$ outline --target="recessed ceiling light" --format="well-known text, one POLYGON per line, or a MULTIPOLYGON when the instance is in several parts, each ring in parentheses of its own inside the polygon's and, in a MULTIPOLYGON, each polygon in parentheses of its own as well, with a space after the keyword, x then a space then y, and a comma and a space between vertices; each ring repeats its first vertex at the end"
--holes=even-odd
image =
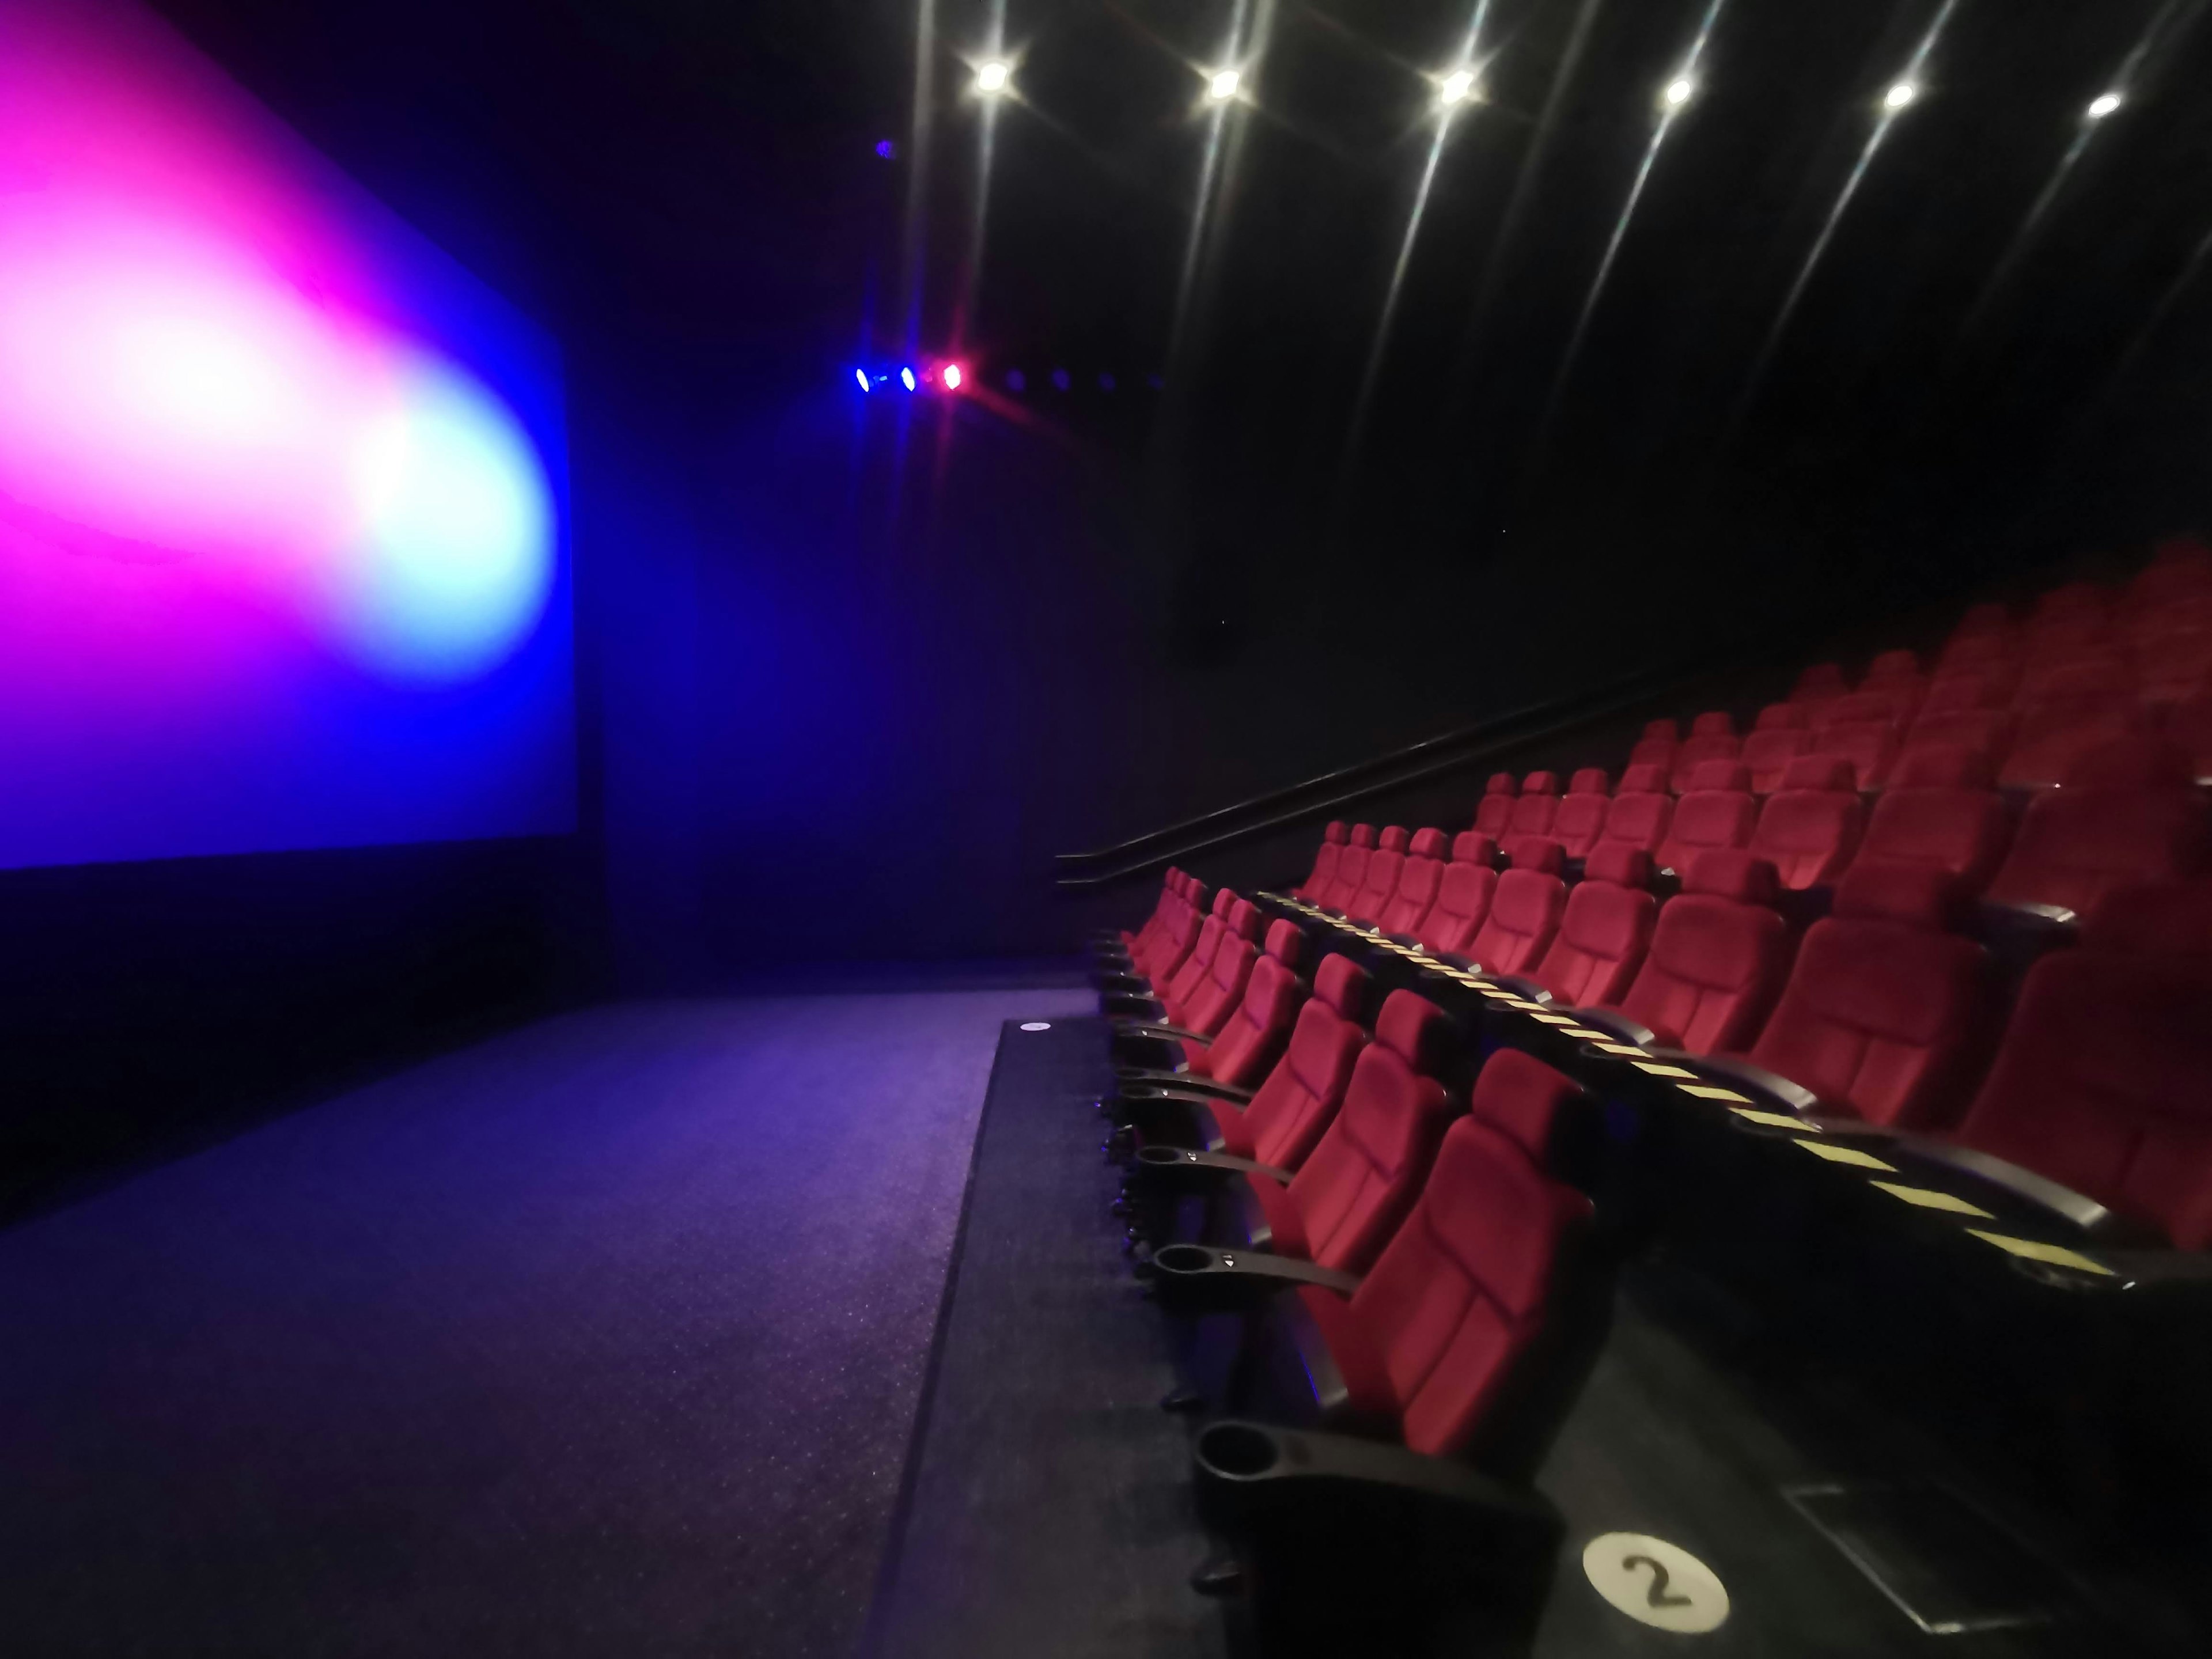
POLYGON ((996 94, 1004 90, 1010 82, 1011 66, 1004 60, 992 59, 981 64, 975 70, 975 85, 977 91, 986 94, 996 94))
POLYGON ((1667 84, 1662 94, 1662 100, 1668 107, 1678 108, 1686 104, 1694 95, 1696 89, 1694 82, 1686 76, 1679 76, 1667 84))
POLYGON ((2102 119, 2117 111, 2124 102, 2122 94, 2116 91, 2108 91, 2097 97, 2087 106, 2087 116, 2093 119, 2102 119))
POLYGON ((1476 80, 1472 70, 1461 70, 1446 76, 1439 84, 1438 91, 1440 101, 1446 106, 1456 106, 1475 95, 1476 80))
POLYGON ((1893 111, 1903 109, 1916 100, 1920 94, 1921 89, 1917 84, 1910 81, 1899 81, 1887 88, 1882 100, 1885 106, 1893 111))
POLYGON ((1226 100, 1236 96, 1241 85, 1241 72, 1235 69, 1224 69, 1214 73, 1210 78, 1208 85, 1209 97, 1217 101, 1226 100))

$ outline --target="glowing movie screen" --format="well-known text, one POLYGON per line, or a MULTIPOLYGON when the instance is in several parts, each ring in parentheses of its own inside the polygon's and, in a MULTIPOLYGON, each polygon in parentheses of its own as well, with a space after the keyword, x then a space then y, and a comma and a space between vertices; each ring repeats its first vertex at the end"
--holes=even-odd
POLYGON ((121 0, 0 0, 0 867, 555 832, 574 828, 575 784, 565 460, 558 357, 524 318, 325 161, 149 12, 121 0))

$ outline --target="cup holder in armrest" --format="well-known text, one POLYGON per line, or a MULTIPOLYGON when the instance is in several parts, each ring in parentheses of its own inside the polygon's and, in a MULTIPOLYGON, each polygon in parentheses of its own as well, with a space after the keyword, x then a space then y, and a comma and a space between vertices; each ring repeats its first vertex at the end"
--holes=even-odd
POLYGON ((1267 1474, 1282 1458, 1279 1437, 1256 1425, 1236 1421, 1212 1425, 1200 1433, 1194 1455, 1206 1473, 1226 1480, 1251 1480, 1267 1474))
POLYGON ((1162 1271, 1173 1273, 1202 1273, 1211 1270, 1217 1261, 1217 1253, 1207 1246, 1186 1243, 1177 1243, 1163 1247, 1155 1251, 1152 1259, 1156 1267, 1162 1271))
POLYGON ((1198 1161, 1198 1154, 1187 1149, 1152 1144, 1139 1149, 1136 1157, 1139 1163, 1158 1167, 1171 1167, 1181 1164, 1194 1164, 1198 1161))

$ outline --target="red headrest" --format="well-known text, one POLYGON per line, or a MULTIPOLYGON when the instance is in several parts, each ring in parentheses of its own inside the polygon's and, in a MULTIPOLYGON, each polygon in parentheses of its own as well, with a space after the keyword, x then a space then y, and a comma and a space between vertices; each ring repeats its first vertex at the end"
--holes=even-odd
POLYGON ((1522 782, 1522 792, 1524 795, 1557 795, 1559 792, 1559 781, 1557 774, 1552 771, 1534 771, 1527 775, 1522 782))
POLYGON ((1930 684, 1919 711, 1924 716, 1964 713, 2002 708, 2004 701, 2003 689, 1995 675, 1968 672, 1947 674, 1930 684))
POLYGON ((1383 829, 1377 844, 1380 850, 1401 853, 1407 849, 1410 833, 1404 826, 1391 825, 1383 829))
POLYGON ((2142 883, 2118 888, 2107 893, 2083 921, 2079 938, 2083 947, 2161 956, 2212 957, 2212 878, 2142 883))
POLYGON ((1455 836, 1451 846, 1451 860, 1455 862, 1488 866, 1495 863, 1497 843, 1493 837, 1471 830, 1455 836))
POLYGON ((1417 1071, 1433 1076, 1439 1068, 1452 1026, 1441 1009, 1410 990, 1394 991, 1385 1001, 1375 1030, 1378 1042, 1395 1052, 1417 1071))
POLYGON ((1803 729, 1807 723, 1806 711, 1802 705, 1789 703, 1773 703, 1762 708, 1756 720, 1754 729, 1759 731, 1803 729))
POLYGON ((1644 730, 1643 735, 1645 739, 1663 739, 1670 743, 1679 740, 1676 722, 1671 718, 1650 720, 1644 730))
POLYGON ((2062 585, 2047 591, 2042 595, 2036 607, 2035 614, 2038 617, 2087 613, 2093 614, 2102 610, 2105 598, 2103 590, 2093 582, 2083 580, 2062 585))
POLYGON ((1656 764, 1631 765, 1624 772, 1616 795, 1665 793, 1668 781, 1668 769, 1656 764))
POLYGON ((1747 792, 1749 787, 1749 771, 1735 761, 1720 759, 1699 763, 1690 770, 1689 781, 1692 791, 1747 792))
POLYGON ((1261 915, 1255 904, 1238 897, 1231 909, 1228 920, 1231 930, 1239 938, 1256 942, 1261 933, 1261 915))
POLYGON ((1512 774, 1506 772, 1499 772, 1491 775, 1486 783, 1485 794, 1514 794, 1517 793, 1516 781, 1512 774))
POLYGON ((1866 721, 1893 721, 1896 715, 1896 708, 1893 695, 1877 691, 1871 693, 1860 693, 1838 698, 1828 707, 1828 720, 1831 724, 1866 721))
POLYGON ((1970 607, 1964 614, 1953 635, 1954 638, 2002 632, 2009 627, 2010 617, 2006 606, 2001 603, 1987 602, 1970 607))
POLYGON ((1164 874, 1164 884, 1169 890, 1181 895, 1188 878, 1177 868, 1170 866, 1164 874))
POLYGON ((1692 736, 1734 735, 1732 716, 1727 711, 1710 711, 1696 716, 1692 726, 1692 736))
POLYGON ((1532 870, 1555 876, 1561 873, 1564 865, 1563 844, 1555 839, 1534 835, 1523 835, 1514 839, 1510 850, 1511 867, 1516 870, 1532 870))
POLYGON ((1265 946, 1266 953, 1291 968, 1296 968, 1302 955, 1304 941, 1303 932, 1289 919, 1278 919, 1267 930, 1265 946))
POLYGON ((1964 744, 1936 744, 1911 749, 1900 757, 1890 776, 1890 787, 1944 787, 1984 790, 1993 787, 1993 769, 1985 752, 1964 744))
POLYGON ((1326 827, 1323 837, 1326 842, 1341 845, 1347 840, 1348 826, 1344 820, 1331 821, 1326 827))
POLYGON ((1583 1092, 1580 1085, 1524 1051, 1504 1047, 1494 1051, 1478 1077, 1470 1097, 1470 1115, 1489 1123, 1513 1139, 1540 1164, 1547 1158, 1559 1113, 1583 1092))
POLYGON ((1685 892, 1724 897, 1748 903, 1773 906, 1777 888, 1777 873, 1771 862, 1740 849, 1710 848, 1693 855, 1682 885, 1685 892))
POLYGON ((2066 663, 2042 676, 2034 695, 2035 702, 2130 695, 2132 690, 2131 678, 2124 665, 2115 659, 2099 655, 2066 663))
POLYGON ((1187 901, 1195 908, 1204 912, 1206 906, 1208 890, 1202 880, 1192 877, 1185 895, 1187 901))
POLYGON ((1606 772, 1602 769, 1588 768, 1577 770, 1572 774, 1570 785, 1570 793, 1606 794, 1610 790, 1610 781, 1606 772))
POLYGON ((1234 907, 1240 900, 1236 893, 1224 886, 1217 890, 1211 908, 1211 914, 1226 921, 1234 907))
POLYGON ((1323 959, 1315 976, 1315 995, 1344 1018, 1358 1022, 1363 1015, 1370 976, 1364 969, 1346 955, 1333 952, 1323 959))
POLYGON ((1622 842, 1600 842, 1590 850, 1584 865, 1584 879, 1613 883, 1635 889, 1649 885, 1651 858, 1645 849, 1622 842))
POLYGON ((1796 683, 1797 692, 1826 692, 1844 689, 1848 684, 1838 664, 1832 661, 1809 665, 1801 672, 1796 683))
POLYGON ((1888 681, 1916 678, 1919 672, 1919 664, 1914 653, 1907 649, 1896 649, 1879 653, 1869 665, 1864 684, 1875 684, 1888 681))
POLYGON ((1447 842, 1444 832, 1431 826, 1416 831, 1412 837, 1409 851, 1413 857, 1441 860, 1445 856, 1447 842))
POLYGON ((2192 763, 2186 750, 2163 739, 2149 736, 2114 738, 2080 754, 2061 780, 2064 787, 2074 789, 2134 789, 2187 785, 2192 781, 2192 763))
POLYGON ((1846 872, 1836 887, 1832 914, 1839 918, 1875 919, 1913 925, 1940 931, 1950 926, 1958 897, 1958 883, 1952 872, 1938 866, 1905 862, 1860 861, 1846 872))
POLYGON ((1791 761, 1785 768, 1780 786, 1783 790, 1855 791, 1855 771, 1851 762, 1844 757, 1826 755, 1808 755, 1791 761))
POLYGON ((1376 842, 1376 830, 1372 824, 1361 823, 1354 826, 1352 831, 1349 844, 1355 847, 1372 848, 1376 842))

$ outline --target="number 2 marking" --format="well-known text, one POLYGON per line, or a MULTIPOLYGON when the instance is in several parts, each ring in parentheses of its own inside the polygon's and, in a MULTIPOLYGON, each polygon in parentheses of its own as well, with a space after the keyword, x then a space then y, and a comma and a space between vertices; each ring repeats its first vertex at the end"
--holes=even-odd
POLYGON ((1668 1591, 1669 1576, 1668 1571, 1659 1561, 1646 1554, 1638 1553, 1623 1557, 1622 1565, 1624 1571, 1643 1566, 1650 1568, 1654 1575, 1647 1595, 1647 1604, 1655 1607, 1682 1607, 1691 1605, 1692 1597, 1668 1591))

